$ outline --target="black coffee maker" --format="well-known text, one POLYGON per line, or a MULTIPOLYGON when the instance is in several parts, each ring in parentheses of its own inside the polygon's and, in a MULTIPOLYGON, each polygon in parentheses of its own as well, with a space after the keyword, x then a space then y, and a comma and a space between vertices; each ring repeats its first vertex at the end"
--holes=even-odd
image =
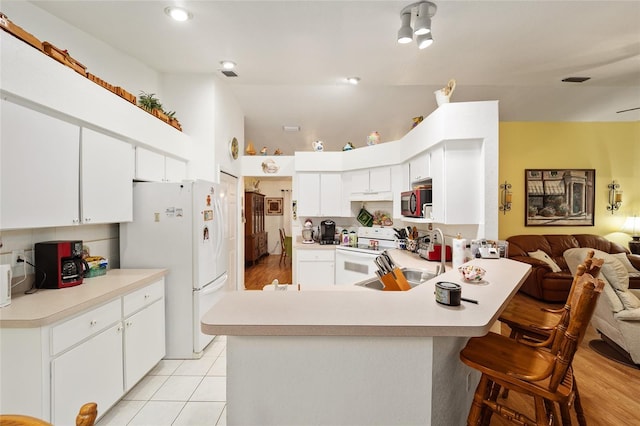
POLYGON ((330 220, 323 220, 320 225, 320 239, 319 243, 322 245, 331 244, 335 244, 335 222, 330 220))

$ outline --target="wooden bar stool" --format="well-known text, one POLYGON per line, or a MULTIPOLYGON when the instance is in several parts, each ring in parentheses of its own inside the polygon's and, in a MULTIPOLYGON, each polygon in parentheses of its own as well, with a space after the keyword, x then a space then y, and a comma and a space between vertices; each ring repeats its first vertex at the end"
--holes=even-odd
POLYGON ((574 287, 579 277, 585 273, 597 278, 603 263, 603 259, 593 259, 594 251, 592 250, 588 252, 583 264, 578 266, 577 274, 574 277, 568 298, 563 308, 557 309, 542 308, 537 305, 532 303, 526 296, 516 294, 499 317, 499 321, 509 326, 510 330, 510 337, 517 339, 522 338, 526 338, 532 340, 546 340, 552 331, 559 323, 563 312, 571 308, 567 306, 571 297, 574 287))
POLYGON ((575 401, 578 420, 581 425, 586 424, 579 402, 579 396, 571 365, 575 353, 584 336, 598 299, 604 285, 603 281, 583 272, 578 278, 571 295, 571 300, 566 304, 571 308, 565 308, 560 322, 544 345, 540 343, 524 344, 520 341, 494 333, 479 338, 471 338, 460 354, 461 361, 482 373, 480 382, 475 392, 467 423, 469 425, 488 425, 492 414, 496 413, 515 424, 545 425, 556 424, 570 425, 570 407, 575 401), (533 396, 535 419, 530 418, 506 405, 506 402, 498 402, 498 396, 501 388, 533 396))

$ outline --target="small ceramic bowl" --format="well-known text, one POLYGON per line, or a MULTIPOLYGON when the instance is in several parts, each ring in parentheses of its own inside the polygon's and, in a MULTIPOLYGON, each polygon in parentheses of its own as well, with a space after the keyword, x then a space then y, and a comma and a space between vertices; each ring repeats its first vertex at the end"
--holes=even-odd
POLYGON ((482 268, 477 266, 471 265, 467 265, 461 266, 458 269, 462 276, 462 279, 467 282, 482 282, 484 278, 486 271, 482 268))

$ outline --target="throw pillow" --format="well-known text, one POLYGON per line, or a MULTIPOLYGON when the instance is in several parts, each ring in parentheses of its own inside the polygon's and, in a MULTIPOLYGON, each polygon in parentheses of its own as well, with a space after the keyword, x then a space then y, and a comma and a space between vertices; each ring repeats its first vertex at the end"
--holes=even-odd
MULTIPOLYGON (((640 308, 640 300, 632 292, 628 291, 629 283, 629 275, 625 267, 613 256, 605 252, 596 249, 582 248, 573 248, 565 251, 564 255, 566 259, 570 258, 573 264, 575 262, 576 252, 582 257, 578 264, 575 264, 576 269, 579 263, 583 261, 588 250, 594 250, 594 257, 599 258, 604 260, 601 270, 601 278, 612 287, 622 303, 625 309, 633 309, 640 308)), ((575 273, 573 269, 571 273, 575 273)), ((566 261, 569 265, 569 260, 566 261)))
POLYGON ((540 260, 548 264, 553 272, 559 272, 562 270, 545 252, 541 250, 538 250, 534 252, 528 252, 528 255, 533 258, 540 260))
POLYGON ((612 256, 622 263, 622 265, 626 268, 627 272, 631 273, 635 273, 639 272, 639 271, 635 269, 629 260, 626 254, 624 253, 616 253, 610 255, 612 256))

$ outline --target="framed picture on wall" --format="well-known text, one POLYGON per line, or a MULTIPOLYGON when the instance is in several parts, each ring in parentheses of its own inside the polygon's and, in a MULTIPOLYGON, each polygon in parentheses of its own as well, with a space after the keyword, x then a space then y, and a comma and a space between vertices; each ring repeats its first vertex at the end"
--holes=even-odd
POLYGON ((283 215, 283 209, 282 211, 283 202, 283 198, 279 197, 273 198, 267 197, 265 198, 266 210, 266 215, 283 215))
POLYGON ((595 169, 525 169, 525 190, 526 194, 525 217, 525 226, 594 226, 595 182, 595 169))

